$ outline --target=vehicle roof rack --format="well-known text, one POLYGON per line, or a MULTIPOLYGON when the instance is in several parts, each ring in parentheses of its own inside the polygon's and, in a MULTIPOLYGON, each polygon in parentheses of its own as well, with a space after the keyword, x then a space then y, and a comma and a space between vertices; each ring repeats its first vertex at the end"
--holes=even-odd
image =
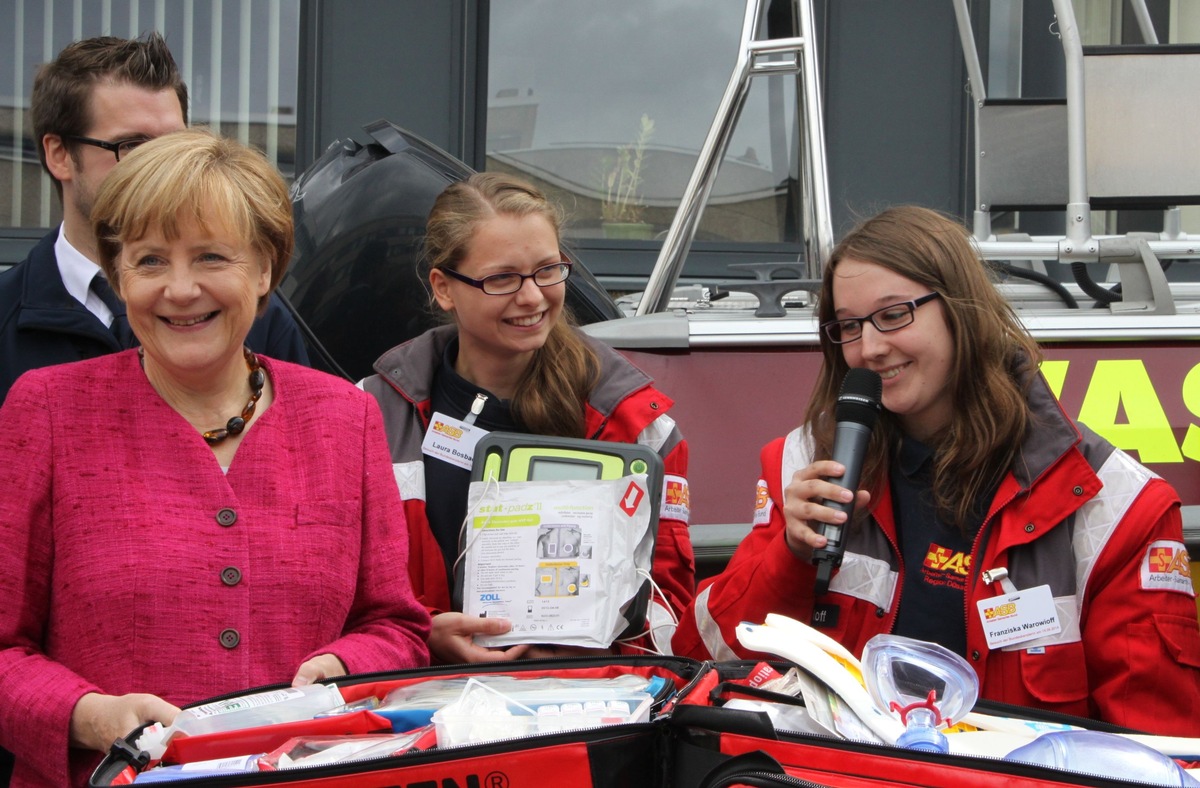
MULTIPOLYGON (((793 5, 800 35, 796 37, 760 40, 755 37, 763 22, 768 0, 746 0, 739 53, 734 68, 675 215, 636 311, 638 316, 666 310, 678 280, 710 192, 750 88, 751 77, 776 74, 800 74, 803 94, 803 182, 805 257, 809 275, 817 278, 833 247, 833 231, 829 201, 823 113, 815 45, 813 12, 810 0, 794 0, 793 5)), ((784 311, 777 285, 760 280, 747 286, 740 283, 737 289, 761 295, 760 308, 769 312, 784 311)))
POLYGON ((1111 263, 1120 285, 1094 294, 1097 304, 1118 313, 1175 314, 1175 305, 1160 261, 1198 257, 1199 237, 1182 233, 1179 204, 1200 204, 1194 173, 1200 168, 1200 150, 1191 138, 1200 110, 1180 106, 1176 98, 1200 91, 1200 47, 1159 44, 1144 0, 1130 0, 1145 45, 1083 47, 1070 0, 1052 0, 1066 65, 1066 98, 1057 99, 989 99, 984 81, 966 0, 953 0, 975 112, 975 203, 972 230, 984 258, 1036 262, 1049 260, 1069 264, 1082 290, 1093 296, 1086 263, 1111 263), (992 213, 999 210, 1065 210, 1064 235, 1017 240, 997 238, 992 229, 992 213), (1163 232, 1154 235, 1092 236, 1092 208, 1163 209, 1163 232), (1172 122, 1164 122, 1162 112, 1172 107, 1172 122))

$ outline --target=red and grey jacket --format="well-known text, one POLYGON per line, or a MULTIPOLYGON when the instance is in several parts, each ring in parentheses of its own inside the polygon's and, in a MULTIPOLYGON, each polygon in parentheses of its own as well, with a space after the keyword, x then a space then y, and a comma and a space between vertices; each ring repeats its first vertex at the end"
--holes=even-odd
MULTIPOLYGON (((1063 413, 1039 374, 1028 396, 1034 420, 1012 469, 1001 482, 968 558, 960 563, 966 579, 965 610, 928 610, 929 615, 965 615, 967 631, 966 658, 980 677, 982 698, 1094 718, 1155 733, 1194 736, 1200 733, 1200 635, 1177 494, 1167 483, 1085 427, 1078 427, 1063 413), (988 647, 977 603, 1005 592, 982 578, 983 571, 1004 568, 1018 590, 1049 584, 1062 632, 993 650, 988 647)), ((872 636, 893 630, 905 568, 899 552, 889 484, 872 501, 869 519, 847 534, 847 551, 814 620, 815 567, 795 557, 784 541, 783 490, 796 472, 811 463, 813 446, 802 427, 763 448, 754 525, 723 573, 704 586, 681 621, 673 643, 676 655, 721 659, 756 656, 737 643, 734 629, 740 621, 762 622, 770 612, 815 625, 858 655, 872 636)))
MULTIPOLYGON (((689 502, 687 479, 688 447, 673 419, 667 413, 674 402, 653 387, 651 378, 612 349, 582 334, 601 362, 599 381, 586 403, 585 438, 643 444, 655 450, 664 461, 664 487, 651 574, 670 606, 656 593, 649 610, 649 623, 660 651, 668 652, 674 621, 694 598, 694 558, 688 530, 689 502)), ((434 374, 447 344, 456 334, 456 326, 437 327, 383 354, 374 366, 377 373, 359 384, 376 398, 382 409, 394 471, 404 505, 409 529, 410 573, 416 596, 433 613, 451 610, 450 584, 441 550, 430 528, 425 510, 425 480, 421 446, 432 415, 430 400, 434 374)))

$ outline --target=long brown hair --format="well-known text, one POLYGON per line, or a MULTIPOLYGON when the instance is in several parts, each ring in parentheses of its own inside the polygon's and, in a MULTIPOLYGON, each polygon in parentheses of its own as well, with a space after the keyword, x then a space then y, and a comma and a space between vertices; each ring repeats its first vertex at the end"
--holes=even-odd
MULTIPOLYGON (((532 433, 568 437, 584 437, 586 401, 599 376, 599 362, 594 353, 574 329, 570 315, 564 306, 562 318, 553 325, 543 346, 537 350, 519 382, 511 403, 511 410, 516 420, 532 433)), ((521 217, 536 215, 546 218, 559 239, 562 219, 559 210, 533 185, 507 174, 485 172, 475 174, 446 188, 436 200, 428 219, 425 242, 425 260, 430 269, 445 268, 455 270, 465 257, 478 226, 482 221, 497 215, 521 217)))
MULTIPOLYGON (((955 348, 949 387, 954 405, 951 423, 932 441, 934 453, 932 483, 934 502, 940 517, 964 529, 977 495, 994 485, 1011 465, 1031 419, 1025 395, 1032 372, 1041 359, 1040 349, 995 287, 992 272, 978 254, 965 228, 953 219, 932 210, 912 205, 891 208, 861 223, 838 244, 824 273, 817 309, 820 324, 834 319, 833 275, 840 261, 851 259, 876 264, 939 293, 955 348)), ((824 359, 806 415, 820 458, 831 454, 835 426, 832 415, 839 390, 848 368, 840 346, 831 342, 822 331, 821 344, 824 359)), ((897 418, 885 410, 871 441, 861 486, 876 492, 884 482, 890 454, 902 436, 897 418)))

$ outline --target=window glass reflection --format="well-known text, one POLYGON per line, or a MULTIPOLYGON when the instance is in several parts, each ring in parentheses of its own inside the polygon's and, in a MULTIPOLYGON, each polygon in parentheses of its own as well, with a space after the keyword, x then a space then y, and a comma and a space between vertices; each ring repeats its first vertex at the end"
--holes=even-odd
POLYGON ((189 123, 213 126, 224 134, 261 149, 290 182, 294 174, 300 0, 217 0, 210 2, 164 2, 160 0, 0 0, 0 147, 5 155, 0 158, 0 227, 47 228, 61 221, 61 211, 51 179, 41 169, 31 129, 29 101, 33 79, 40 64, 50 61, 72 40, 102 35, 137 37, 153 29, 163 33, 189 88, 189 123))
MULTIPOLYGON (((488 71, 487 168, 516 172, 536 182, 568 211, 567 237, 578 242, 593 239, 661 240, 678 206, 736 60, 743 12, 742 3, 696 3, 685 0, 608 0, 601 5, 581 0, 495 0, 491 3, 488 71)), ((701 222, 697 241, 760 243, 796 243, 796 77, 776 76, 755 79, 701 222)))

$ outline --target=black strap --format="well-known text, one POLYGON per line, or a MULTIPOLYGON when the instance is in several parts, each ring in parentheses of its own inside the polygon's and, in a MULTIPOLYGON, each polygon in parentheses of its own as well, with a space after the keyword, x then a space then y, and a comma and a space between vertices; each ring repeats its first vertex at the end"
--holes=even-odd
POLYGON ((116 295, 107 281, 103 273, 98 273, 91 281, 90 288, 110 310, 114 316, 110 329, 116 338, 122 349, 130 348, 137 344, 127 318, 125 305, 116 295))
POLYGON ((803 698, 747 685, 733 681, 726 681, 718 684, 710 691, 709 698, 710 704, 718 707, 734 697, 746 697, 794 706, 805 706, 803 698))

